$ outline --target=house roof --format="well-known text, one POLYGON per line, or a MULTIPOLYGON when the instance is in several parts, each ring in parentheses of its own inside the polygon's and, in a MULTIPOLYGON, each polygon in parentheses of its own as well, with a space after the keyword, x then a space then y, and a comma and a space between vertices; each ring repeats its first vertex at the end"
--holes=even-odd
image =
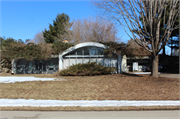
POLYGON ((106 49, 108 47, 100 43, 92 42, 83 42, 85 43, 81 43, 69 48, 63 52, 59 54, 62 56, 67 54, 74 50, 78 49, 79 48, 91 46, 98 47, 106 49))

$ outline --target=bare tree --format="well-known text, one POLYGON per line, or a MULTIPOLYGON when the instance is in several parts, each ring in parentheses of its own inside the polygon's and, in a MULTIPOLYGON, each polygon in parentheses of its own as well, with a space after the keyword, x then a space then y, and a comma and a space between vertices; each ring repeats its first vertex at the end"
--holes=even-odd
POLYGON ((38 32, 35 36, 34 39, 31 39, 30 42, 37 44, 42 44, 46 43, 44 39, 43 34, 42 32, 38 32))
POLYGON ((168 41, 173 30, 179 27, 179 23, 175 28, 174 25, 175 21, 178 19, 179 11, 177 8, 180 1, 176 0, 151 0, 147 1, 143 0, 100 0, 102 1, 96 0, 98 1, 92 1, 92 4, 98 8, 110 18, 114 19, 115 20, 124 28, 126 32, 131 38, 135 39, 137 43, 151 53, 152 59, 152 68, 151 75, 155 77, 158 77, 158 54, 168 41), (164 22, 164 33, 161 37, 160 34, 160 23, 164 21, 160 20, 164 14, 163 15, 163 11, 168 7, 170 7, 169 16, 168 20, 164 22), (146 44, 150 44, 150 48, 148 45, 146 44), (130 32, 127 31, 127 27, 128 29, 130 32))
POLYGON ((117 36, 117 30, 115 26, 112 22, 105 20, 98 18, 100 17, 92 18, 91 16, 91 18, 80 20, 76 20, 73 25, 72 27, 73 33, 73 39, 76 43, 85 42, 91 42, 89 41, 96 42, 104 42, 113 41, 117 41, 119 40, 117 36))

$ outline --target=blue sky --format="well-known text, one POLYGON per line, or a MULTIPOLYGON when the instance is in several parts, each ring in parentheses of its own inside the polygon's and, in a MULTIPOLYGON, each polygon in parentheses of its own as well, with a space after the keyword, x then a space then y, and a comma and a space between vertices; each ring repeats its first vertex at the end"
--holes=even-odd
MULTIPOLYGON (((91 1, 85 0, 77 1, 73 0, 69 1, 60 1, 62 0, 56 1, 44 1, 40 0, 40 1, 33 0, 29 1, 21 0, 17 1, 13 0, 1 0, 1 22, 0 27, 1 25, 0 32, 0 36, 5 36, 6 38, 11 37, 17 40, 20 39, 24 40, 29 39, 33 39, 35 35, 39 32, 42 32, 44 29, 49 27, 49 24, 52 24, 54 19, 56 18, 57 14, 65 13, 65 14, 69 15, 71 21, 79 19, 87 18, 91 16, 96 16, 97 12, 89 5, 91 1)), ((130 39, 124 32, 123 35, 119 35, 122 40, 122 41, 126 42, 130 39)), ((123 34, 121 33, 125 31, 120 31, 122 32, 118 34, 123 34)))
POLYGON ((96 14, 94 10, 89 6, 87 1, 14 1, 10 0, 12 1, 1 1, 1 36, 9 37, 13 37, 15 39, 22 39, 22 40, 35 38, 34 37, 37 32, 40 32, 49 26, 49 23, 52 24, 54 20, 58 13, 60 13, 58 14, 64 13, 70 16, 71 21, 74 19, 81 19, 85 17, 91 16, 96 14))

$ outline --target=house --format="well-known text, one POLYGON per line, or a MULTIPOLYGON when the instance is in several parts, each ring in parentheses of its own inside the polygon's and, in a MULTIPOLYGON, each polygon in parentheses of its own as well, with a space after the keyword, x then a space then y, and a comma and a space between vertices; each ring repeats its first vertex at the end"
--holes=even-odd
POLYGON ((121 72, 120 67, 122 66, 118 65, 118 62, 121 62, 121 54, 118 55, 120 56, 114 57, 109 57, 103 54, 105 53, 102 51, 108 47, 104 45, 99 43, 91 42, 84 42, 86 43, 81 43, 69 48, 63 52, 58 55, 52 55, 51 58, 50 58, 46 60, 38 60, 34 59, 33 61, 28 61, 22 58, 23 59, 14 59, 12 62, 12 73, 18 74, 25 73, 31 74, 32 73, 38 73, 36 74, 43 73, 54 73, 61 70, 65 69, 74 64, 83 63, 85 63, 89 61, 94 62, 100 63, 105 66, 110 67, 115 67, 118 69, 117 72, 121 72))
POLYGON ((148 56, 138 57, 139 56, 133 57, 124 55, 123 58, 124 63, 123 63, 125 66, 124 65, 125 69, 123 69, 127 72, 132 72, 136 71, 143 72, 148 72, 150 70, 151 58, 152 57, 148 56))
MULTIPOLYGON (((122 57, 121 51, 117 51, 116 54, 111 57, 108 57, 108 56, 104 54, 104 49, 108 48, 108 47, 100 43, 92 42, 83 42, 85 43, 81 43, 69 48, 63 52, 62 52, 58 55, 52 55, 51 58, 50 58, 46 60, 37 60, 35 59, 31 61, 28 61, 22 58, 20 59, 14 59, 12 62, 12 73, 16 74, 20 74, 24 73, 31 74, 36 73, 34 74, 47 73, 54 73, 61 70, 65 69, 74 64, 90 62, 95 62, 100 63, 104 66, 109 67, 113 67, 117 68, 117 72, 116 70, 115 73, 120 73, 128 70, 128 68, 127 68, 131 62, 138 62, 139 64, 138 66, 140 67, 141 66, 140 62, 143 65, 149 62, 145 59, 144 58, 142 62, 137 59, 130 59, 124 55, 122 57)), ((142 70, 137 70, 140 71, 142 70)))
POLYGON ((126 47, 124 52, 125 52, 122 58, 122 63, 123 63, 122 67, 124 67, 124 71, 128 72, 135 71, 146 72, 150 70, 151 58, 150 56, 151 54, 143 48, 136 43, 135 40, 132 39, 128 41, 127 46, 128 47, 126 47))

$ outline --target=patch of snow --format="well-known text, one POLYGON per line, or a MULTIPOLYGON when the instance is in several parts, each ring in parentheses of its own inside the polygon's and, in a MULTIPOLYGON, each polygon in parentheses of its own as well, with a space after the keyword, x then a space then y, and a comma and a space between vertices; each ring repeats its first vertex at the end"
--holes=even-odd
MULTIPOLYGON (((125 73, 136 74, 151 74, 151 72, 127 72, 125 73)), ((160 74, 160 72, 157 73, 160 74)))
POLYGON ((9 76, 1 76, 0 79, 0 83, 12 83, 17 82, 32 81, 45 81, 60 80, 64 80, 66 79, 61 79, 57 78, 59 79, 51 78, 43 78, 29 77, 23 77, 9 76))
POLYGON ((116 106, 114 107, 121 106, 180 106, 180 101, 172 101, 168 100, 164 101, 133 101, 123 100, 119 101, 115 100, 105 100, 101 101, 95 100, 72 100, 68 101, 62 100, 41 100, 27 99, 29 100, 23 99, 0 99, 1 105, 0 103, 0 107, 4 107, 11 106, 11 107, 16 106, 22 106, 43 107, 48 107, 53 106, 51 107, 60 106, 73 106, 90 107, 97 107, 112 106, 116 106))

